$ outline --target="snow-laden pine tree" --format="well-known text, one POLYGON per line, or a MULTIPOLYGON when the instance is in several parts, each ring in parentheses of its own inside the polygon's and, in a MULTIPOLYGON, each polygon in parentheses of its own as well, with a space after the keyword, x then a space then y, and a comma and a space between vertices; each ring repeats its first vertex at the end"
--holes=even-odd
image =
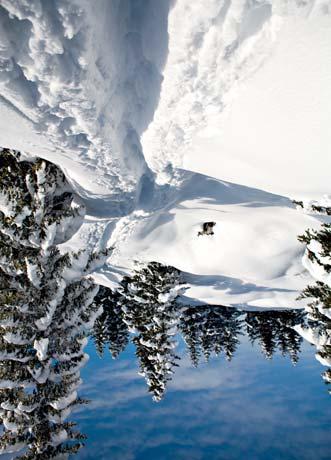
POLYGON ((295 311, 279 311, 274 313, 275 317, 277 334, 277 344, 278 348, 283 356, 288 356, 294 366, 299 360, 300 352, 301 352, 302 338, 296 331, 295 328, 298 325, 303 323, 304 319, 304 315, 299 309, 298 311, 294 310, 295 311))
MULTIPOLYGON (((297 327, 296 329, 301 336, 316 347, 316 358, 322 365, 327 367, 327 370, 322 373, 323 378, 327 384, 331 384, 331 324, 330 311, 327 312, 322 306, 323 298, 321 294, 321 290, 318 286, 316 293, 312 287, 305 290, 305 297, 313 298, 314 300, 310 301, 306 307, 307 315, 307 321, 305 325, 297 327)), ((330 291, 326 294, 327 298, 326 302, 329 303, 331 296, 330 291)))
POLYGON ((279 350, 283 356, 289 356, 293 364, 298 363, 302 340, 300 336, 293 328, 302 322, 302 313, 299 311, 248 311, 245 315, 246 332, 252 343, 258 342, 265 358, 271 359, 276 350, 279 350))
POLYGON ((311 267, 306 267, 316 274, 316 278, 323 277, 323 272, 325 280, 324 284, 330 285, 330 281, 331 267, 331 223, 323 223, 320 230, 306 230, 305 234, 299 236, 298 240, 306 245, 306 254, 307 258, 317 269, 320 268, 319 273, 311 267))
POLYGON ((201 344, 202 324, 204 323, 205 319, 204 311, 200 310, 205 307, 193 307, 184 307, 180 319, 180 323, 179 327, 186 346, 189 357, 191 362, 194 367, 198 367, 201 355, 201 344))
POLYGON ((231 360, 236 350, 239 343, 238 337, 241 333, 241 319, 240 321, 241 312, 234 308, 219 306, 198 306, 186 308, 181 318, 181 330, 193 365, 197 366, 201 353, 208 362, 210 357, 213 353, 218 356, 223 352, 227 360, 231 360))
POLYGON ((175 353, 177 343, 174 337, 177 332, 178 319, 180 312, 180 307, 175 303, 181 289, 181 279, 180 272, 175 268, 152 262, 135 271, 134 275, 123 279, 120 300, 124 314, 124 320, 128 327, 130 332, 136 334, 133 340, 136 348, 136 355, 139 361, 141 375, 145 377, 149 390, 153 395, 155 401, 161 400, 166 389, 167 383, 169 381, 179 358, 175 353))
POLYGON ((185 307, 180 319, 180 328, 192 363, 196 368, 202 354, 207 362, 213 353, 217 356, 223 353, 227 360, 231 360, 239 344, 239 337, 244 331, 243 326, 246 325, 246 333, 252 342, 258 342, 265 357, 270 359, 277 348, 284 356, 288 355, 294 364, 298 361, 302 340, 299 334, 294 330, 295 326, 303 322, 303 314, 299 311, 290 311, 242 312, 234 308, 218 306, 198 306, 194 307, 185 307))
POLYGON ((73 407, 82 402, 76 394, 80 383, 80 369, 89 357, 83 351, 87 341, 86 336, 100 310, 92 301, 98 289, 88 275, 96 264, 99 256, 83 251, 77 254, 61 253, 56 245, 65 241, 78 229, 84 209, 75 203, 74 197, 62 172, 53 164, 42 159, 23 160, 18 152, 4 149, 0 155, 0 277, 1 284, 0 299, 1 303, 0 324, 0 416, 4 429, 0 441, 1 452, 22 452, 21 460, 44 460, 77 451, 80 446, 82 435, 74 430, 74 425, 66 420, 73 407))
MULTIPOLYGON (((315 284, 307 286, 303 291, 300 297, 310 299, 306 307, 307 317, 308 321, 306 327, 298 327, 297 330, 304 338, 315 345, 317 350, 316 357, 320 362, 329 368, 322 375, 327 384, 331 383, 331 223, 324 223, 318 231, 307 230, 304 235, 299 236, 299 240, 307 245, 304 261, 306 266, 317 280, 315 284)), ((323 214, 331 215, 331 209, 327 207, 323 214)))
POLYGON ((265 314, 265 312, 250 312, 250 311, 246 313, 245 322, 247 327, 246 331, 249 338, 252 343, 256 341, 259 343, 261 350, 266 359, 271 359, 274 353, 277 348, 277 343, 276 332, 274 328, 273 312, 266 312, 269 314, 265 314))
POLYGON ((238 336, 241 334, 241 322, 240 318, 241 312, 236 309, 230 307, 213 306, 205 308, 205 320, 203 327, 201 340, 203 353, 207 362, 212 352, 219 356, 223 352, 227 360, 231 360, 238 346, 239 342, 238 336))
POLYGON ((107 346, 113 358, 116 359, 122 351, 124 351, 129 341, 129 333, 128 328, 123 319, 123 313, 120 301, 120 294, 104 286, 100 286, 99 291, 95 298, 94 302, 103 309, 102 313, 96 320, 93 329, 93 336, 97 352, 102 357, 105 346, 107 346))

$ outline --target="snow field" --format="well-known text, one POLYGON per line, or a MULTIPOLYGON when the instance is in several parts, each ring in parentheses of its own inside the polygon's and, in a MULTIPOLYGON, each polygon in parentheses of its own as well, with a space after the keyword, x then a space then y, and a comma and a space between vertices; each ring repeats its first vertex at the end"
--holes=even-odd
MULTIPOLYGON (((188 174, 183 172, 184 180, 176 200, 155 213, 143 217, 131 228, 127 237, 116 239, 117 245, 112 263, 126 267, 132 265, 134 260, 155 261, 174 266, 187 273, 190 286, 185 295, 207 303, 230 305, 241 305, 279 307, 302 306, 303 302, 296 302, 298 292, 312 280, 301 264, 301 259, 304 253, 304 246, 297 241, 297 235, 301 233, 308 227, 319 227, 319 222, 309 215, 295 209, 290 200, 258 190, 215 180, 199 174, 188 174), (202 223, 208 221, 215 221, 214 235, 198 236, 202 223)), ((119 234, 125 235, 122 229, 119 234)))
POLYGON ((320 199, 324 193, 330 193, 331 143, 328 121, 331 117, 331 55, 330 51, 331 29, 330 2, 236 1, 220 1, 193 2, 182 0, 177 2, 169 17, 169 52, 159 104, 152 123, 141 138, 145 156, 160 183, 168 182, 171 177, 166 168, 168 164, 208 175, 216 178, 259 188, 291 197, 304 197, 320 199))

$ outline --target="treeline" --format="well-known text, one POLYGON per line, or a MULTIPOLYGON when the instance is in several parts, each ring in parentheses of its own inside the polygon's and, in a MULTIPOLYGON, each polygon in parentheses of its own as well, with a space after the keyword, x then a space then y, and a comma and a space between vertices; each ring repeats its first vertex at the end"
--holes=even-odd
POLYGON ((159 401, 163 397, 167 384, 180 362, 176 349, 178 344, 176 338, 181 336, 185 343, 187 352, 193 366, 197 367, 201 361, 208 361, 212 355, 222 356, 228 361, 234 357, 240 343, 241 336, 247 335, 252 344, 257 344, 266 359, 270 359, 277 351, 286 356, 295 364, 299 358, 302 337, 292 328, 303 322, 303 313, 299 310, 273 311, 241 311, 234 308, 219 306, 184 306, 178 302, 178 296, 181 291, 182 281, 180 272, 176 269, 153 262, 135 272, 134 276, 124 278, 119 291, 115 293, 105 287, 101 287, 94 301, 103 306, 103 314, 96 320, 93 332, 94 341, 100 357, 108 348, 113 358, 117 358, 130 342, 134 344, 141 375, 145 377, 148 388, 154 400, 159 401))

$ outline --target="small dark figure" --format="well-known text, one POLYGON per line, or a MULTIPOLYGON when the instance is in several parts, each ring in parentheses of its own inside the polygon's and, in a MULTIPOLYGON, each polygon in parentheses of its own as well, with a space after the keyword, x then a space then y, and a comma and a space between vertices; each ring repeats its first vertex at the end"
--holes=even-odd
POLYGON ((204 222, 202 226, 202 231, 200 231, 198 232, 198 236, 203 235, 214 235, 213 228, 216 224, 216 222, 204 222))

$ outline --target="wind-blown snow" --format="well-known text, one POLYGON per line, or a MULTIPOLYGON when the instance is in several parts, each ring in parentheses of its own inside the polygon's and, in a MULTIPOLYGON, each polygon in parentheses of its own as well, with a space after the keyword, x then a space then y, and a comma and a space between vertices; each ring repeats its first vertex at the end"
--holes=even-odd
POLYGON ((2 0, 0 8, 0 146, 18 149, 29 155, 45 157, 61 166, 72 185, 85 201, 87 214, 79 233, 66 243, 66 248, 116 246, 108 266, 94 275, 99 282, 113 287, 132 267, 134 259, 164 262, 185 271, 189 288, 186 294, 190 298, 217 304, 280 307, 299 305, 295 300, 300 290, 313 280, 301 262, 304 247, 297 242, 297 235, 319 226, 319 217, 295 208, 288 198, 318 199, 329 194, 331 99, 331 6, 328 0, 307 1, 225 0, 100 0, 93 2, 86 0, 2 0), (216 221, 214 236, 196 236, 204 221, 216 221))

